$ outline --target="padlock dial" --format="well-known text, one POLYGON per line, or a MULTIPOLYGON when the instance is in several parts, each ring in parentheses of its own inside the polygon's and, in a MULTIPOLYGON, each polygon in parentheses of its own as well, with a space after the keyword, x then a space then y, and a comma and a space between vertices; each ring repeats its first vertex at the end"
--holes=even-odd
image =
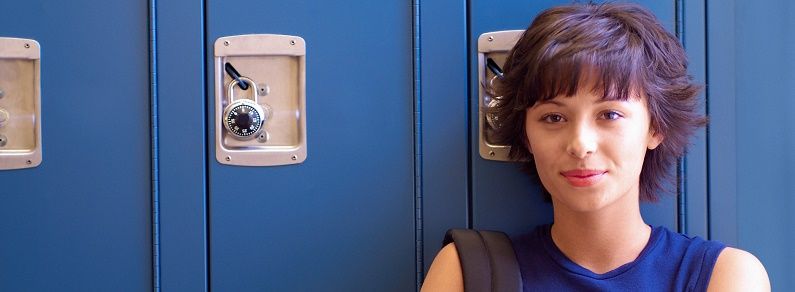
POLYGON ((491 111, 499 105, 499 100, 495 98, 491 98, 488 102, 485 110, 486 112, 485 116, 488 126, 492 129, 496 129, 501 128, 502 124, 497 115, 491 112, 491 111))
POLYGON ((252 137, 252 135, 259 133, 262 127, 263 122, 262 121, 263 117, 260 111, 251 105, 243 103, 231 108, 225 118, 226 128, 234 135, 240 137, 252 137))

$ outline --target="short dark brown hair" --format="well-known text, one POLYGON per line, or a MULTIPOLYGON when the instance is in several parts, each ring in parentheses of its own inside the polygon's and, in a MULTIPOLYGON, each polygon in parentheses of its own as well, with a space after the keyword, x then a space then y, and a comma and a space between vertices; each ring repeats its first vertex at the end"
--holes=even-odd
MULTIPOLYGON (((500 103, 489 112, 500 121, 500 126, 493 132, 492 139, 498 144, 511 146, 510 158, 526 162, 525 169, 540 182, 532 153, 528 152, 525 128, 525 112, 538 101, 549 100, 559 95, 573 96, 582 85, 585 71, 594 70, 597 81, 593 90, 601 90, 602 98, 610 100, 627 100, 634 93, 645 95, 651 119, 651 129, 663 135, 663 142, 656 148, 646 152, 640 176, 640 201, 656 201, 659 194, 666 191, 665 186, 673 180, 670 169, 683 154, 693 132, 706 124, 706 118, 699 114, 697 98, 701 88, 688 74, 686 53, 677 38, 666 30, 651 12, 639 5, 627 3, 613 3, 597 4, 590 3, 559 6, 540 12, 510 52, 504 66, 505 76, 492 88, 500 103)), ((543 192, 548 199, 549 193, 544 188, 543 192)))

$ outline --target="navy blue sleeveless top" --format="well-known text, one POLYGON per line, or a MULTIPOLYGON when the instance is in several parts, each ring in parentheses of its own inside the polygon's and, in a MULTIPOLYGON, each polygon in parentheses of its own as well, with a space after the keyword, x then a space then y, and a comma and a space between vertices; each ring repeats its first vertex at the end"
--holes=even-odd
POLYGON ((691 238, 671 231, 663 227, 653 227, 648 243, 635 260, 603 274, 596 274, 568 259, 553 243, 550 233, 550 225, 543 225, 538 227, 531 233, 512 239, 520 267, 524 291, 691 291, 706 291, 712 271, 718 256, 725 246, 720 242, 704 240, 698 237, 691 238))

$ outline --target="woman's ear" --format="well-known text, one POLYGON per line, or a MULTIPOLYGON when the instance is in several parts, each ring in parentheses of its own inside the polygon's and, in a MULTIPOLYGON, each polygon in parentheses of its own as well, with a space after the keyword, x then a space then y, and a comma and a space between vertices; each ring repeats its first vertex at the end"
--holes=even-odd
POLYGON ((651 129, 649 133, 649 138, 647 142, 647 149, 652 150, 658 147, 662 142, 664 138, 662 134, 652 129, 651 129))

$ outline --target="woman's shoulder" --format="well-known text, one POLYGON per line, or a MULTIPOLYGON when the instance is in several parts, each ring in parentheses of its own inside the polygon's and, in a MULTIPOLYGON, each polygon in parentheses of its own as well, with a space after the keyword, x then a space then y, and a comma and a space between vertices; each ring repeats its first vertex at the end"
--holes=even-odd
POLYGON ((722 250, 726 248, 726 245, 719 241, 705 239, 698 236, 693 236, 672 231, 664 226, 653 227, 652 238, 661 241, 659 244, 663 244, 667 247, 665 252, 671 252, 671 250, 676 250, 681 252, 688 256, 702 256, 706 259, 710 258, 714 261, 722 250))
POLYGON ((684 256, 696 259, 701 259, 703 267, 711 267, 711 272, 706 275, 708 280, 707 291, 770 291, 770 285, 767 273, 763 265, 753 254, 740 249, 729 247, 719 241, 703 239, 697 236, 690 236, 674 232, 663 227, 659 227, 667 236, 670 244, 685 252, 684 256))
POLYGON ((437 255, 434 260, 423 283, 421 290, 422 292, 445 291, 464 291, 463 277, 459 255, 454 242, 444 246, 437 255))
POLYGON ((770 282, 766 271, 759 259, 749 252, 735 248, 727 247, 721 252, 716 261, 708 287, 708 291, 770 291, 770 282))

